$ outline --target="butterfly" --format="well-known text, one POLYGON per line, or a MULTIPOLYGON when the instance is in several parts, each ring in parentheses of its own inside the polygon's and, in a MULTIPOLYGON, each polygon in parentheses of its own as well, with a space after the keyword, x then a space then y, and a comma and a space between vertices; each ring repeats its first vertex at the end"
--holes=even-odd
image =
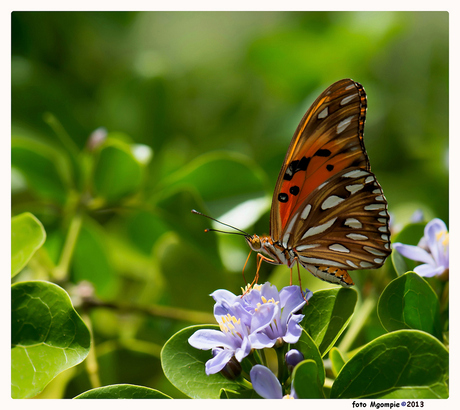
POLYGON ((344 79, 334 83, 321 93, 302 118, 291 141, 277 180, 272 200, 270 218, 270 234, 261 236, 243 233, 251 249, 257 252, 260 259, 275 265, 284 264, 291 268, 291 285, 292 281, 292 267, 299 264, 320 279, 348 287, 354 284, 348 271, 362 269, 373 269, 381 267, 391 252, 388 207, 383 191, 375 176, 370 170, 370 164, 363 140, 364 127, 367 108, 367 97, 362 85, 350 79, 344 79))

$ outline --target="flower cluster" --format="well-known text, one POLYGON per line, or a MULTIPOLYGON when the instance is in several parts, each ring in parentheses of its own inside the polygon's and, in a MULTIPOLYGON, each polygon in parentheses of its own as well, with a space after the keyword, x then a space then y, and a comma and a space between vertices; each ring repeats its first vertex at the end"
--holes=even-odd
POLYGON ((400 243, 393 244, 393 248, 399 252, 403 256, 416 261, 424 262, 413 270, 421 276, 427 277, 438 276, 447 277, 449 268, 449 234, 446 225, 442 220, 435 218, 427 224, 424 231, 424 235, 419 242, 417 246, 408 245, 400 243))
POLYGON ((267 282, 263 285, 256 285, 241 296, 237 296, 226 290, 218 290, 211 294, 215 301, 214 314, 221 330, 202 329, 195 332, 189 339, 189 344, 198 349, 205 350, 212 349, 213 357, 207 361, 205 370, 208 375, 219 372, 234 358, 240 363, 254 349, 270 348, 285 343, 296 343, 301 335, 302 329, 299 324, 304 316, 300 313, 308 299, 312 296, 312 292, 307 289, 303 296, 298 286, 285 287, 279 293, 276 287, 267 282))

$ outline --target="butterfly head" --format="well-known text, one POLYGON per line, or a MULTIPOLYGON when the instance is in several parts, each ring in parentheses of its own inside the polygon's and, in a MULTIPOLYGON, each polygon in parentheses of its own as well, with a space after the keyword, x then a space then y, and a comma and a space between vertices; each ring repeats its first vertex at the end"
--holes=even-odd
POLYGON ((245 238, 247 242, 251 249, 257 252, 258 252, 261 250, 262 246, 261 240, 259 236, 254 234, 254 235, 250 236, 252 235, 245 236, 245 238))

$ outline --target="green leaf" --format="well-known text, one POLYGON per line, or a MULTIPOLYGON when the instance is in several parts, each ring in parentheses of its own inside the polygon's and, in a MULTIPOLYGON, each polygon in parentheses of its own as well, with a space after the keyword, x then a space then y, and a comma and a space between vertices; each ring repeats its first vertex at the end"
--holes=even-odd
POLYGON ((337 377, 331 389, 331 398, 448 398, 448 351, 436 338, 424 332, 413 330, 400 330, 380 337, 367 344, 346 363, 337 377))
POLYGON ((428 332, 442 341, 440 309, 439 301, 434 291, 426 281, 414 272, 408 272, 389 283, 382 293, 379 299, 377 310, 380 320, 383 326, 388 332, 403 329, 416 329, 428 332))
POLYGON ((330 289, 322 290, 315 292, 304 310, 305 317, 302 322, 301 325, 309 334, 318 347, 322 357, 328 352, 345 329, 352 317, 357 300, 357 293, 354 289, 340 288, 332 288, 330 289))
POLYGON ((398 252, 398 251, 394 250, 391 254, 391 258, 393 266, 398 276, 400 276, 406 273, 409 269, 407 266, 405 258, 398 252))
POLYGON ((188 188, 193 187, 199 192, 212 216, 218 217, 243 202, 265 196, 265 174, 255 163, 245 156, 227 152, 219 152, 203 155, 163 181, 164 186, 170 188, 188 188))
POLYGON ((12 218, 11 223, 11 276, 13 277, 23 269, 34 254, 43 244, 46 238, 46 233, 44 228, 40 221, 32 214, 28 212, 26 212, 12 218))
POLYGON ((319 381, 318 367, 314 360, 304 360, 296 366, 293 372, 293 383, 295 391, 299 399, 314 399, 325 398, 322 388, 322 385, 319 381))
POLYGON ((67 293, 60 287, 52 283, 36 281, 18 283, 11 286, 12 296, 12 348, 11 355, 12 369, 11 373, 13 398, 28 398, 33 397, 43 390, 46 385, 61 372, 80 363, 88 355, 90 344, 90 335, 86 326, 74 309, 67 293))
POLYGON ((170 399, 172 398, 157 390, 141 386, 126 384, 117 384, 115 385, 105 386, 87 391, 75 397, 75 399, 170 399))
POLYGON ((72 175, 71 166, 68 158, 63 151, 51 147, 51 145, 42 143, 35 140, 17 137, 12 139, 11 154, 11 166, 19 170, 26 180, 30 189, 42 198, 54 200, 61 204, 64 204, 68 191, 72 185, 72 175))
POLYGON ((316 363, 319 380, 321 387, 324 383, 325 379, 325 373, 324 364, 320 353, 317 346, 309 334, 303 329, 300 337, 297 343, 293 347, 299 350, 303 355, 305 360, 312 360, 316 363))
POLYGON ((219 373, 210 375, 206 375, 205 370, 205 362, 212 358, 211 351, 205 351, 193 348, 188 342, 189 337, 196 331, 200 329, 219 329, 214 325, 202 325, 188 327, 180 331, 171 337, 165 344, 162 350, 161 355, 162 367, 165 375, 174 386, 191 398, 208 399, 220 397, 222 389, 238 392, 245 389, 235 382, 227 379, 219 373))
POLYGON ((136 158, 129 144, 112 139, 106 141, 105 145, 101 148, 95 165, 94 174, 94 185, 96 193, 105 199, 108 203, 112 203, 126 196, 137 192, 141 187, 143 180, 145 166, 136 158))
POLYGON ((345 362, 346 362, 338 348, 334 347, 330 350, 329 355, 329 357, 331 361, 331 366, 333 374, 336 378, 339 373, 342 367, 344 366, 345 362))

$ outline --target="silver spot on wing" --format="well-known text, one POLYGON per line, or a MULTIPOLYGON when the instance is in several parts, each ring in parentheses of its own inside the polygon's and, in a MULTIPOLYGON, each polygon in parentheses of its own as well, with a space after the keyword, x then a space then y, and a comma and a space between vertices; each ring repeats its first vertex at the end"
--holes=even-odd
POLYGON ((350 250, 344 246, 340 244, 332 244, 331 246, 330 244, 328 248, 331 250, 339 252, 350 253, 350 250))
POLYGON ((349 234, 347 234, 346 237, 353 240, 367 240, 370 239, 366 236, 361 234, 351 233, 349 234))
POLYGON ((367 246, 363 246, 363 249, 369 253, 370 253, 377 256, 385 256, 386 254, 374 248, 367 246))
POLYGON ((321 205, 321 209, 325 210, 336 206, 345 200, 344 199, 335 195, 330 195, 321 205))
POLYGON ((345 130, 350 124, 354 116, 350 116, 338 123, 337 128, 337 134, 339 134, 345 130))
POLYGON ((321 111, 318 115, 318 119, 322 119, 327 117, 328 113, 328 107, 327 107, 321 111))
POLYGON ((362 225, 360 221, 354 218, 347 218, 343 224, 351 228, 358 229, 362 228, 362 225))
POLYGON ((301 239, 305 239, 307 237, 321 233, 325 231, 333 225, 337 218, 338 217, 336 217, 332 219, 323 224, 313 227, 309 228, 302 237, 301 239))

